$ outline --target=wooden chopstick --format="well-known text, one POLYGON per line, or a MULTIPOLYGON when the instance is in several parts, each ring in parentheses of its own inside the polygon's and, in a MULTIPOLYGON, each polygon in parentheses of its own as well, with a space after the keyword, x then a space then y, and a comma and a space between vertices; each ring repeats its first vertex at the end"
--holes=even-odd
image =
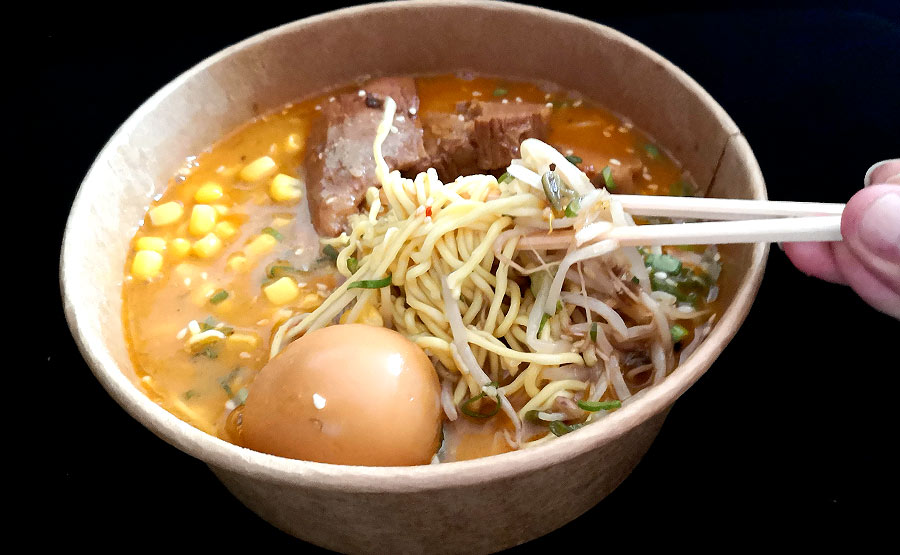
POLYGON ((621 203, 625 211, 634 216, 651 216, 675 218, 691 218, 707 220, 735 220, 756 218, 838 216, 842 214, 845 204, 731 199, 692 197, 637 195, 612 195, 613 199, 621 203))
POLYGON ((772 242, 840 241, 842 238, 840 228, 841 216, 814 216, 810 217, 760 219, 751 220, 629 226, 616 227, 595 239, 615 239, 623 246, 647 246, 772 242))

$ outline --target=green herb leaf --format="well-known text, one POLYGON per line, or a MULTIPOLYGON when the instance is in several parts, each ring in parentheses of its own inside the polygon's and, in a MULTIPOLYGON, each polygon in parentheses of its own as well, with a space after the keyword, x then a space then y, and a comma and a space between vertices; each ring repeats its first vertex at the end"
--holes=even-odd
POLYGON ((590 330, 590 337, 592 342, 596 342, 597 341, 598 333, 598 326, 597 322, 592 322, 590 330))
POLYGON ((682 268, 682 263, 679 259, 666 254, 650 254, 645 259, 645 263, 651 267, 654 272, 663 272, 670 275, 678 274, 682 268))
POLYGON ((352 274, 356 273, 359 264, 357 259, 354 257, 349 257, 347 260, 347 268, 350 272, 352 274))
POLYGON ((360 288, 369 289, 377 289, 391 285, 392 277, 393 276, 389 275, 387 277, 375 280, 362 280, 354 282, 348 285, 348 289, 360 288))
POLYGON ((498 183, 506 183, 511 181, 515 178, 508 172, 503 173, 498 179, 498 183))
POLYGON ((660 155, 660 150, 654 145, 649 143, 645 144, 643 148, 651 159, 658 159, 660 155))
POLYGON ((240 405, 244 405, 249 393, 247 388, 240 388, 231 399, 240 405))
POLYGON ((575 164, 580 164, 584 161, 581 157, 574 155, 566 155, 565 157, 570 163, 575 164))
POLYGON ((541 321, 537 332, 537 336, 540 337, 541 334, 543 329, 547 323, 551 316, 550 315, 546 313, 542 315, 541 321))
POLYGON ((535 423, 542 423, 545 422, 539 419, 538 414, 541 411, 535 410, 530 410, 525 413, 524 418, 527 422, 528 421, 535 423))
POLYGON ((323 254, 327 257, 333 261, 337 261, 336 260, 339 254, 335 247, 331 245, 326 245, 322 250, 323 254))
POLYGON ((608 410, 620 408, 622 404, 620 400, 602 401, 577 401, 577 405, 585 411, 594 412, 602 410, 608 410))
POLYGON ((508 90, 504 88, 501 87, 497 87, 493 92, 493 96, 498 97, 506 95, 508 92, 508 90))
POLYGON ((565 216, 571 218, 576 217, 580 208, 580 199, 577 197, 572 199, 566 207, 565 212, 565 216))
POLYGON ((280 242, 284 239, 283 235, 272 227, 267 227, 262 230, 262 232, 271 236, 280 242))
POLYGON ((676 324, 670 328, 671 336, 674 343, 677 343, 686 337, 689 333, 687 329, 680 325, 676 324))
POLYGON ((616 185, 612 176, 611 167, 607 165, 601 170, 601 174, 604 180, 605 185, 606 189, 611 190, 615 189, 616 185))
POLYGON ((210 304, 219 304, 225 300, 229 297, 229 293, 222 289, 218 289, 209 299, 210 304))

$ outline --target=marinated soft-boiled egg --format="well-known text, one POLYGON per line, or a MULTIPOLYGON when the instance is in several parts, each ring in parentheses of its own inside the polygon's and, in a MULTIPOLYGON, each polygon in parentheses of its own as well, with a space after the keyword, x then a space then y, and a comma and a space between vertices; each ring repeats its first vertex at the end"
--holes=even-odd
POLYGON ((251 386, 242 414, 240 441, 245 447, 284 457, 337 464, 377 466, 399 466, 428 464, 439 448, 442 418, 439 382, 433 365, 422 349, 398 333, 389 329, 357 324, 329 326, 309 333, 291 343, 262 369, 251 386))

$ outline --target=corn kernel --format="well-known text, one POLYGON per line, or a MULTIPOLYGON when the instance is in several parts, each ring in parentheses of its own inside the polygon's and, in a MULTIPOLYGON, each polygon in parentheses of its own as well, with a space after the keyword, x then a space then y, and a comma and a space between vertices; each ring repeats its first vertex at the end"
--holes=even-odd
POLYGON ((158 252, 151 250, 141 250, 136 253, 132 263, 131 272, 134 276, 145 279, 149 279, 156 276, 161 269, 163 262, 163 256, 158 252))
POLYGON ((240 172, 240 178, 244 181, 256 181, 269 176, 277 170, 277 166, 273 159, 268 156, 262 156, 245 166, 240 172))
POLYGON ((159 205, 147 211, 151 221, 154 226, 165 226, 180 220, 184 212, 182 205, 177 202, 173 201, 159 205))
POLYGON ((166 242, 163 238, 146 236, 138 239, 135 245, 137 250, 148 250, 163 253, 166 249, 166 242))
POLYGON ((230 210, 228 206, 221 204, 214 204, 213 207, 218 215, 221 216, 225 216, 225 215, 229 214, 230 210))
POLYGON ((269 189, 269 194, 272 199, 277 202, 296 202, 302 198, 301 180, 280 173, 272 179, 269 189))
MULTIPOLYGON (((356 323, 379 327, 383 327, 383 320, 379 311, 372 305, 368 305, 362 309, 356 319, 356 323)), ((344 312, 340 319, 340 323, 343 324, 347 323, 348 318, 352 310, 349 310, 344 312)))
POLYGON ((195 201, 206 204, 211 203, 223 197, 223 189, 218 183, 212 182, 208 182, 201 186, 197 191, 194 196, 195 201))
POLYGON ((245 256, 238 254, 231 256, 228 260, 226 264, 227 268, 232 271, 237 272, 243 272, 249 268, 249 261, 245 256))
POLYGON ((258 338, 254 335, 242 333, 234 333, 226 338, 226 348, 233 351, 240 352, 249 352, 255 350, 259 343, 258 338))
POLYGON ((223 221, 216 224, 214 228, 214 233, 223 240, 228 239, 235 235, 237 233, 237 229, 235 227, 231 222, 223 221))
POLYGON ((170 241, 168 247, 171 253, 178 257, 183 257, 190 253, 191 246, 190 241, 183 238, 175 238, 170 241))
POLYGON ((306 311, 310 312, 318 308, 322 303, 324 299, 319 295, 315 293, 307 293, 300 302, 298 308, 302 311, 306 311))
POLYGON ((192 244, 192 251, 198 256, 202 258, 209 258, 215 256, 220 251, 223 246, 221 240, 213 233, 208 233, 207 235, 192 244))
POLYGON ((288 277, 283 277, 262 289, 268 300, 277 305, 283 305, 295 300, 301 291, 294 280, 288 277))
POLYGON ((296 152, 303 148, 305 144, 305 139, 300 135, 295 133, 291 133, 285 141, 285 149, 289 152, 296 152))
POLYGON ((216 210, 211 206, 202 204, 194 205, 191 216, 189 230, 191 234, 198 236, 202 236, 212 231, 216 223, 216 210))
POLYGON ((270 251, 279 242, 275 238, 268 234, 261 234, 255 238, 246 246, 244 250, 247 255, 256 256, 264 254, 270 251))
POLYGON ((279 228, 284 227, 288 225, 292 222, 292 218, 282 217, 275 216, 272 221, 271 227, 275 228, 279 228))

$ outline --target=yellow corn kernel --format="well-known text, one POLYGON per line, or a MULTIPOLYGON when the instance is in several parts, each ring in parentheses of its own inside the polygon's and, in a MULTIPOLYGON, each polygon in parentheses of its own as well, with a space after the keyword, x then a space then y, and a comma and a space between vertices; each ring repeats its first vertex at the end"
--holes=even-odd
POLYGON ((228 206, 221 204, 214 204, 213 207, 218 215, 221 216, 225 216, 225 215, 229 214, 230 210, 228 206))
POLYGON ((300 135, 295 133, 291 133, 286 139, 284 145, 285 149, 289 152, 296 152, 303 148, 305 144, 305 139, 300 135))
POLYGON ((264 287, 263 291, 267 298, 273 303, 277 305, 283 305, 295 300, 301 291, 294 280, 288 277, 283 277, 269 285, 264 287))
POLYGON ((137 250, 148 250, 163 253, 166 249, 166 242, 164 238, 146 236, 138 239, 135 245, 137 250))
POLYGON ((151 250, 141 250, 136 253, 132 263, 131 272, 134 276, 145 279, 149 279, 155 277, 161 269, 163 262, 163 256, 158 252, 151 250))
POLYGON ((293 311, 289 309, 281 308, 273 312, 272 319, 275 327, 279 326, 286 321, 293 315, 293 311))
POLYGON ((315 293, 307 293, 301 300, 298 307, 301 311, 305 311, 310 312, 318 308, 322 303, 324 299, 319 295, 315 293))
POLYGON ((277 202, 296 202, 302 198, 301 181, 288 175, 279 173, 272 179, 269 189, 269 194, 272 199, 277 202))
POLYGON ((221 240, 213 233, 208 233, 207 235, 192 244, 192 251, 198 256, 202 258, 209 258, 215 256, 220 251, 223 246, 221 240))
POLYGON ((212 182, 207 182, 198 189, 194 196, 195 201, 206 204, 211 203, 223 197, 223 189, 218 183, 212 182))
POLYGON ((269 176, 277 170, 277 166, 273 159, 268 156, 263 156, 244 166, 239 175, 243 181, 257 181, 269 176))
POLYGON ((178 257, 183 257, 190 253, 191 246, 191 242, 183 238, 175 238, 170 241, 168 247, 169 251, 173 254, 178 257))
POLYGON ((193 208, 190 220, 189 230, 191 234, 198 236, 202 236, 212 231, 216 223, 216 211, 211 205, 197 204, 193 208))
POLYGON ((239 254, 235 254, 230 257, 227 262, 226 265, 229 270, 236 272, 242 272, 248 269, 250 265, 248 259, 244 256, 239 254))
POLYGON ((275 238, 268 234, 263 233, 253 239, 244 249, 245 253, 250 256, 256 256, 264 254, 270 251, 279 242, 275 238))
POLYGON ((275 216, 272 221, 271 227, 275 228, 279 228, 284 227, 288 225, 292 222, 292 219, 290 218, 275 216))
POLYGON ((223 240, 228 239, 235 235, 237 232, 237 230, 233 224, 227 221, 223 221, 216 224, 214 228, 214 233, 223 240))
POLYGON ((151 221, 154 226, 165 226, 177 222, 183 216, 184 210, 180 203, 173 201, 159 205, 147 211, 151 221))
MULTIPOLYGON (((357 318, 355 323, 363 324, 372 326, 381 327, 383 326, 383 320, 379 311, 372 305, 368 305, 363 308, 357 318)), ((340 319, 340 323, 343 324, 347 323, 349 315, 352 311, 352 309, 344 312, 340 319)))
POLYGON ((226 349, 238 352, 249 352, 254 350, 258 347, 259 341, 257 337, 251 334, 239 333, 234 333, 226 338, 226 349))

